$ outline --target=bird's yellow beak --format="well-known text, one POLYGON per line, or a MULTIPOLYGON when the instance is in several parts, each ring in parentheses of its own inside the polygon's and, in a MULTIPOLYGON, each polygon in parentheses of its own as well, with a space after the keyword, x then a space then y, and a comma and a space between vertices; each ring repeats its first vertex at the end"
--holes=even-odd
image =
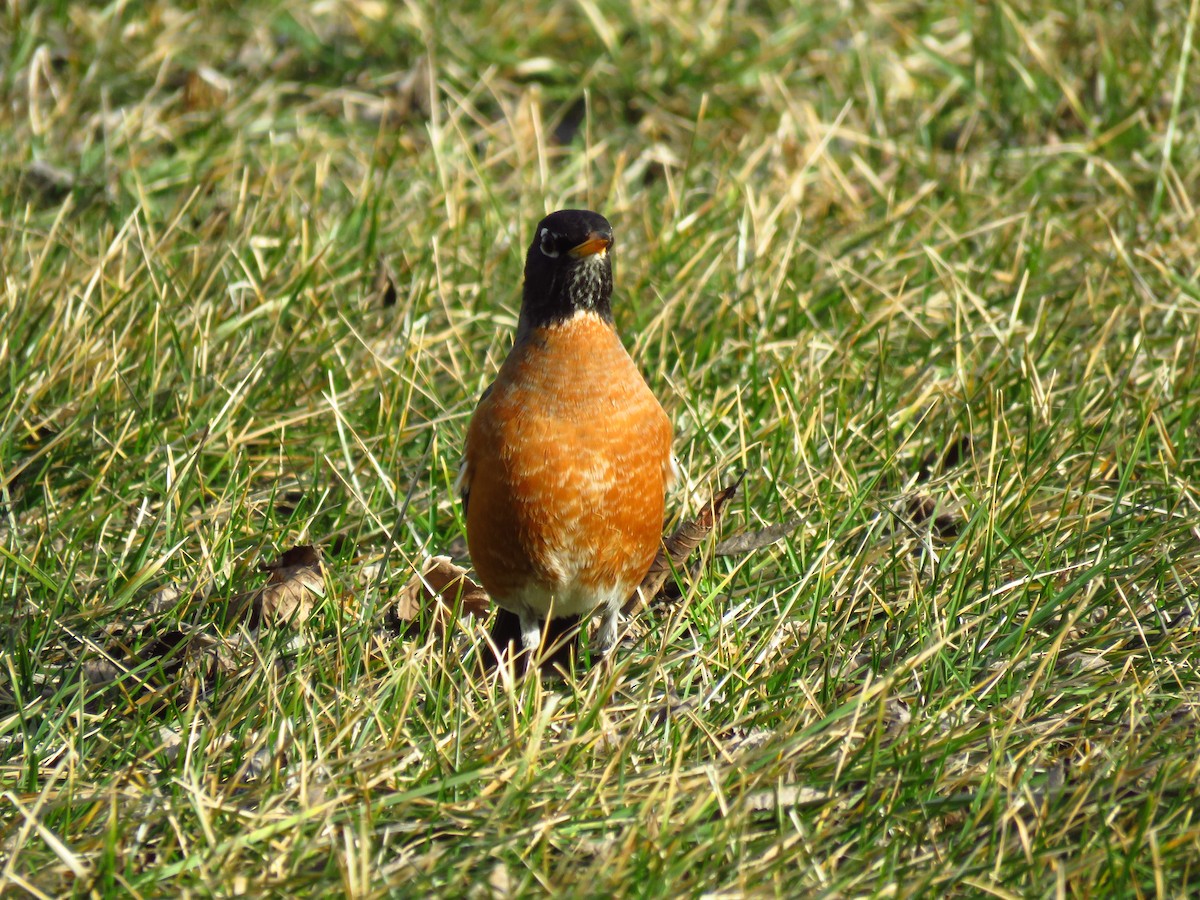
POLYGON ((569 255, 575 258, 580 258, 605 253, 612 244, 612 238, 593 231, 586 240, 568 251, 569 255))

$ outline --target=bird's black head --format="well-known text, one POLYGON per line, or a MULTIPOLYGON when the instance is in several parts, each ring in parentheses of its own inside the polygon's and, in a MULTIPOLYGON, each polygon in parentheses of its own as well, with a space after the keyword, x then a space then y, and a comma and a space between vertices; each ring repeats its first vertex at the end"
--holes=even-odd
POLYGON ((611 225, 603 216, 591 210, 571 210, 555 211, 539 223, 526 259, 524 289, 519 334, 534 328, 563 321, 580 312, 594 312, 609 322, 612 318, 610 301, 613 285, 611 256, 614 239, 611 225))

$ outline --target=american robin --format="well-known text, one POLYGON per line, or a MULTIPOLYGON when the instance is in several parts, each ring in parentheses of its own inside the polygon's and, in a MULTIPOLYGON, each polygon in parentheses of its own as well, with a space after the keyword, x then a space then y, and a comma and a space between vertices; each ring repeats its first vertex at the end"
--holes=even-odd
POLYGON ((485 391, 469 424, 460 481, 469 550, 479 581, 500 607, 492 638, 503 653, 519 627, 520 647, 532 657, 541 643, 544 622, 548 641, 600 610, 604 617, 595 642, 603 653, 615 643, 619 611, 645 575, 660 545, 666 491, 674 478, 671 423, 619 339, 611 312, 613 231, 605 217, 588 210, 560 210, 540 221, 526 258, 522 304, 514 344, 492 385, 485 391))

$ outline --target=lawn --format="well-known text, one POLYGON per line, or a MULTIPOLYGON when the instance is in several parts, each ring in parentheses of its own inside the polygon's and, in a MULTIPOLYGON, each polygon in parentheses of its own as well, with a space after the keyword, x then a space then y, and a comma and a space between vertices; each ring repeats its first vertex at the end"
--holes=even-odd
POLYGON ((0 894, 58 895, 765 896, 1184 896, 1200 886, 1200 109, 1199 2, 732 2, 387 3, 379 1, 16 3, 0 9, 0 894), (674 589, 634 617, 612 659, 557 678, 486 678, 477 669, 486 617, 413 606, 412 578, 430 556, 462 557, 463 516, 453 487, 467 420, 513 339, 525 249, 542 214, 567 205, 601 210, 615 226, 617 328, 673 422, 685 483, 668 498, 671 530, 746 473, 717 528, 669 581, 674 589), (321 553, 286 612, 262 567, 304 544, 321 553))

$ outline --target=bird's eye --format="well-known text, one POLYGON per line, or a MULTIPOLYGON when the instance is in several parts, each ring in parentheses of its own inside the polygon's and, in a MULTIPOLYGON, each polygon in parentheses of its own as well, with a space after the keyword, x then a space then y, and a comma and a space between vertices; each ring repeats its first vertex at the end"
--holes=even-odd
POLYGON ((556 235, 547 228, 543 228, 540 233, 539 248, 543 255, 552 258, 556 258, 560 255, 556 242, 556 235))

